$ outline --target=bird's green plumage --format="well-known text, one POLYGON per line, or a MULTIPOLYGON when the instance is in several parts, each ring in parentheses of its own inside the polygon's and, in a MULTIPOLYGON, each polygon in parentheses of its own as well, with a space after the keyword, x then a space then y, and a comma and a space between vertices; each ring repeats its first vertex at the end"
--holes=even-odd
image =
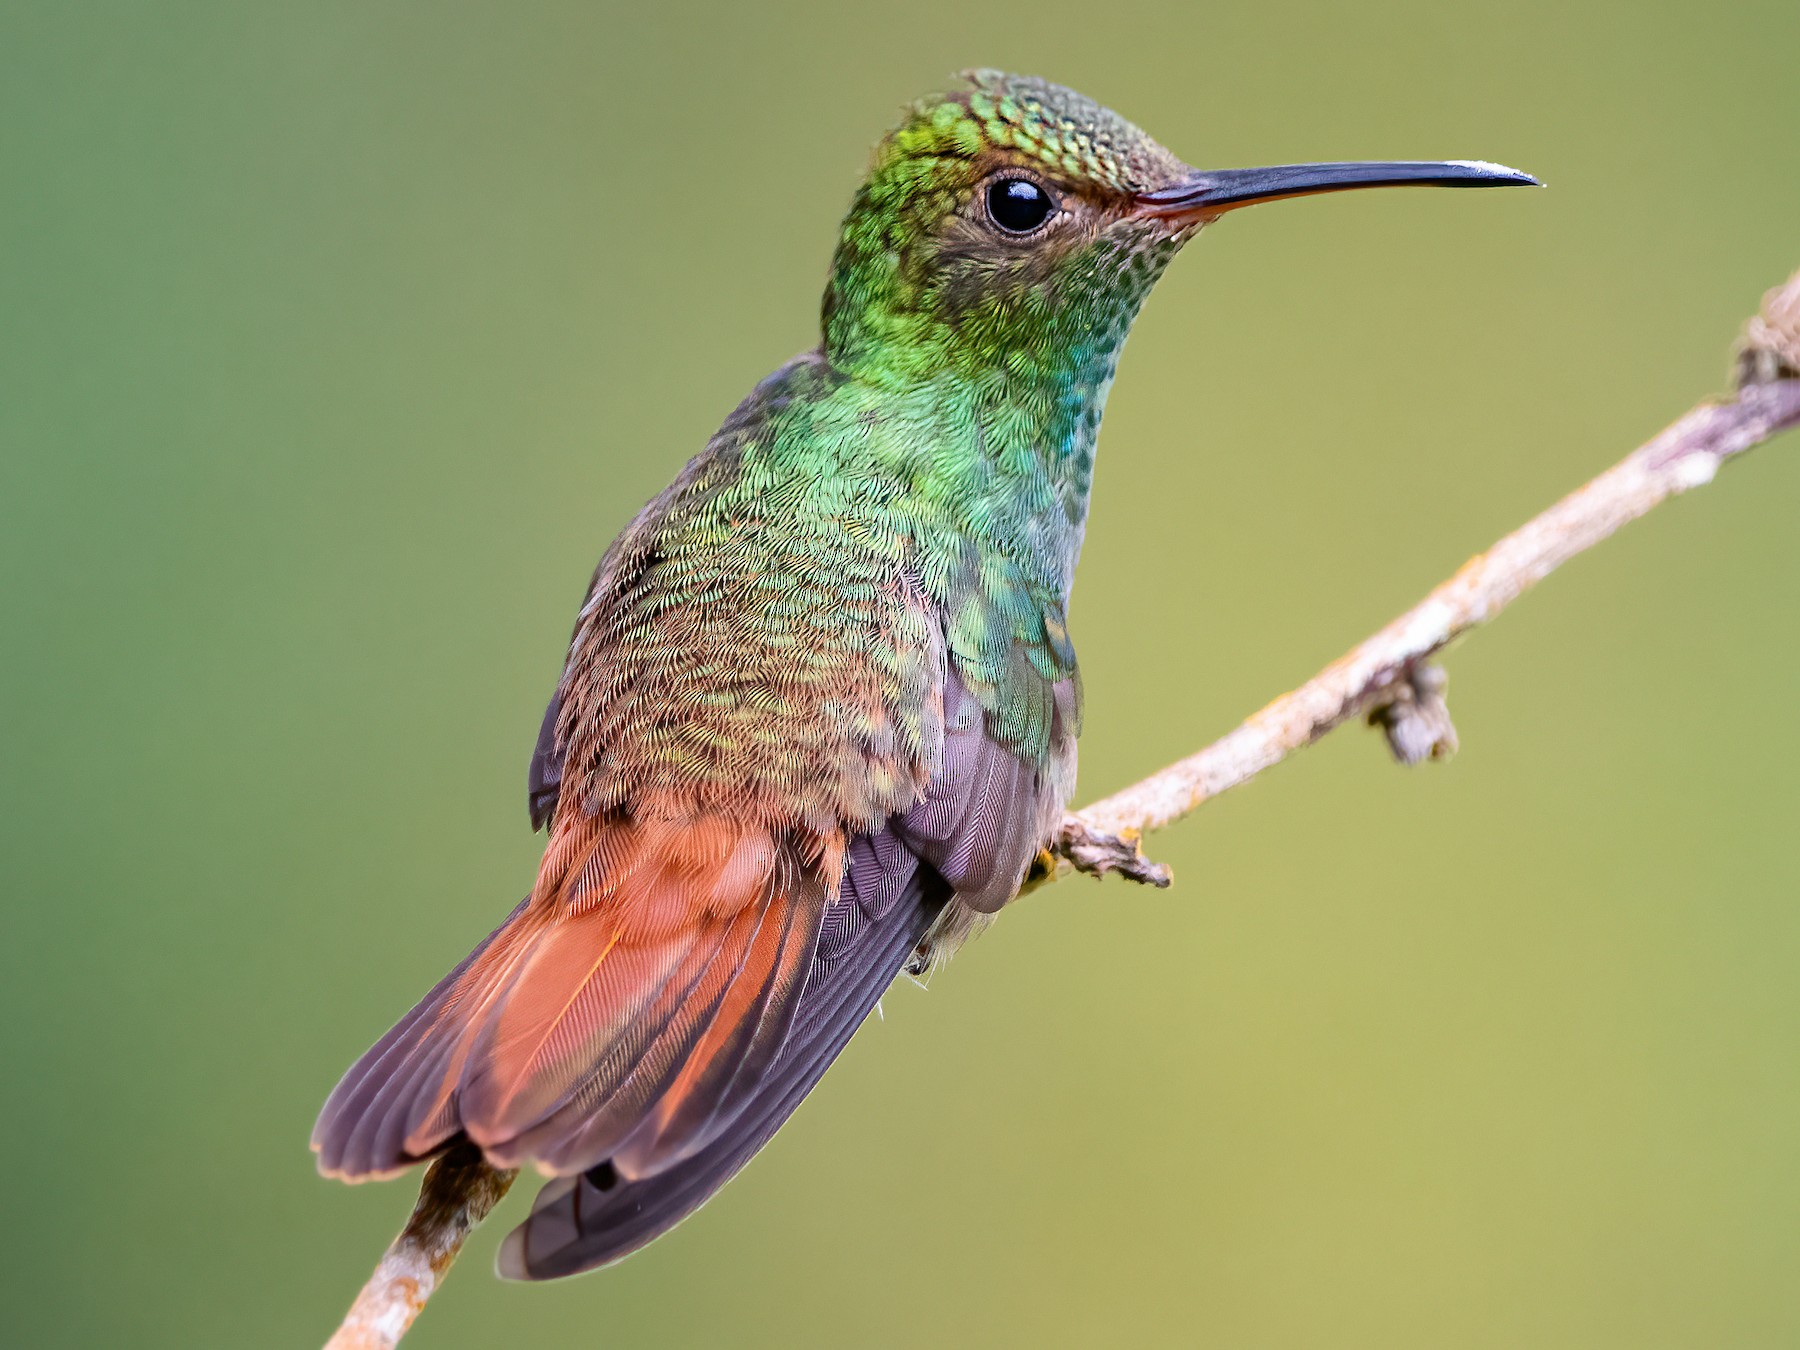
POLYGON ((1323 166, 1197 174, 1108 110, 1056 85, 988 72, 914 107, 881 146, 844 222, 823 306, 821 344, 767 378, 608 551, 590 589, 529 771, 533 821, 549 820, 550 839, 531 895, 502 927, 351 1069, 327 1103, 314 1134, 323 1169, 351 1178, 390 1172, 465 1137, 501 1168, 532 1162, 557 1175, 500 1258, 508 1274, 547 1279, 616 1259, 678 1222, 743 1165, 811 1087, 901 968, 935 958, 1009 900, 1060 817, 1072 789, 1080 691, 1065 613, 1092 489, 1096 436, 1121 347, 1143 300, 1181 244, 1220 209, 1271 196, 1381 182, 1523 180, 1475 164, 1323 166))
POLYGON ((824 303, 822 348, 775 373, 747 399, 681 479, 642 515, 603 565, 589 609, 605 623, 571 663, 563 714, 576 757, 593 757, 593 806, 647 793, 684 809, 720 801, 866 827, 907 802, 935 770, 933 697, 944 659, 982 704, 994 739, 1047 769, 1056 753, 1054 688, 1076 676, 1064 614, 1088 507, 1097 431, 1120 349, 1142 301, 1187 234, 1115 209, 1182 167, 1143 133, 1079 95, 1041 82, 981 72, 963 90, 918 103, 876 151, 869 176, 847 214, 824 303), (1006 166, 1022 167, 1057 193, 1066 215, 1054 236, 1021 242, 1000 237, 979 218, 979 185, 1006 166))

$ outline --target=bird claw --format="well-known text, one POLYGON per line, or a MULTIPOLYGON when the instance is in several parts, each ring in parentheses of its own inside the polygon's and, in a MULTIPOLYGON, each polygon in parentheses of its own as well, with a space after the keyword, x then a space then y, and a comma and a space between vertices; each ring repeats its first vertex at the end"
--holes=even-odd
POLYGON ((1073 817, 1064 821, 1051 847, 1040 852, 1027 881, 1028 885, 1051 876, 1059 863, 1066 862, 1075 870, 1097 877, 1116 873, 1133 882, 1165 888, 1172 883, 1172 871, 1168 866, 1148 859, 1142 852, 1139 834, 1135 831, 1114 834, 1091 829, 1073 817))

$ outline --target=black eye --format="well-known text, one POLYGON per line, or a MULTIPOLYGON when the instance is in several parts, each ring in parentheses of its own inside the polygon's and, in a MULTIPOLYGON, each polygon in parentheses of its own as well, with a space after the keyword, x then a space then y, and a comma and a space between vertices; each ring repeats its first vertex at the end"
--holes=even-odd
POLYGON ((987 190, 986 199, 989 215, 999 227, 1010 233, 1025 234, 1037 229, 1052 213, 1055 208, 1050 196, 1034 182, 1024 178, 1004 178, 991 183, 987 190))

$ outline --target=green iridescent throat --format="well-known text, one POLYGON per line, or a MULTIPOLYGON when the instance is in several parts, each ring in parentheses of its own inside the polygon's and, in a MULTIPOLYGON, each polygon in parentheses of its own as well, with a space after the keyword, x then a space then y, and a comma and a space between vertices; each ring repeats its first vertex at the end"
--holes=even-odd
POLYGON ((992 499, 1009 493, 1032 507, 1030 537, 1066 592, 1087 512, 1097 433, 1121 348, 1139 309, 1182 241, 1160 225, 1116 222, 1104 232, 1037 246, 999 239, 979 221, 977 196, 998 155, 1125 188, 1127 168, 1103 133, 1111 131, 1134 148, 1153 142, 1101 109, 1056 113, 1035 100, 980 86, 973 93, 920 106, 878 149, 871 172, 846 217, 823 306, 823 356, 850 379, 836 396, 863 404, 870 424, 898 422, 900 435, 872 434, 870 448, 929 492, 933 488, 968 493, 960 527, 996 545, 1020 524, 1016 510, 999 510, 992 499), (919 426, 916 404, 930 407, 931 431, 919 426))

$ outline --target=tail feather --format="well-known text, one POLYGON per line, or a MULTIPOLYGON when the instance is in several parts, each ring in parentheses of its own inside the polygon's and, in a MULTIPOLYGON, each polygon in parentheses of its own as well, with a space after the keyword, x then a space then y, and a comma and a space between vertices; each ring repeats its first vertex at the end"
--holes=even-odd
POLYGON ((644 823, 615 817, 577 821, 553 839, 534 895, 348 1072, 328 1101, 313 1134, 321 1171, 351 1179, 393 1174, 466 1133, 497 1166, 526 1162, 573 1173, 594 1165, 627 1141, 638 1166, 647 1170, 700 1147, 744 1099, 784 1041, 819 937, 828 892, 837 880, 829 850, 714 817, 644 823))
POLYGON ((692 951, 648 1006, 643 1017, 600 1059, 590 1084, 534 1125, 515 1136, 494 1161, 506 1166, 511 1156, 535 1158, 541 1166, 557 1174, 578 1171, 586 1164, 579 1160, 607 1156, 641 1123, 647 1104, 659 1098, 680 1068, 679 1051, 692 1033, 676 1010, 687 1007, 691 1019, 711 1018, 724 994, 722 987, 708 999, 701 996, 701 988, 716 964, 728 957, 725 949, 692 951), (601 1093, 599 1084, 612 1084, 611 1090, 601 1093))
POLYGON ((823 905, 802 908, 790 906, 779 916, 782 932, 758 932, 758 945, 766 953, 755 967, 758 976, 734 980, 727 998, 736 1005, 722 1010, 685 1061, 674 1083, 610 1160, 621 1173, 642 1178, 702 1149, 743 1105, 786 1042, 809 966, 814 958, 823 905), (804 941, 794 941, 794 928, 800 921, 813 924, 804 941))
POLYGON ((417 1065, 421 1041, 443 1013, 445 1005, 475 963, 490 949, 495 940, 519 918, 529 902, 529 896, 348 1070, 330 1096, 315 1125, 310 1144, 319 1155, 319 1167, 324 1174, 359 1180, 395 1175, 419 1161, 393 1149, 383 1156, 392 1159, 382 1166, 376 1159, 375 1134, 389 1112, 384 1108, 404 1064, 417 1065))
POLYGON ((582 1174, 554 1179, 539 1192, 530 1217, 507 1237, 498 1256, 498 1271, 509 1279, 542 1280, 570 1275, 620 1260, 682 1221, 727 1183, 770 1138, 816 1084, 927 935, 950 897, 948 884, 881 835, 879 845, 860 839, 852 847, 851 874, 812 964, 785 1044, 753 1091, 708 1142, 649 1175, 634 1177, 611 1160, 582 1174), (853 893, 859 869, 863 872, 864 894, 853 893), (886 867, 872 863, 878 846, 886 867))
MULTIPOLYGON (((541 1166, 557 1173, 578 1171, 592 1158, 608 1156, 639 1125, 647 1108, 669 1086, 680 1067, 679 1051, 692 1034, 682 1018, 670 1018, 660 1003, 652 1008, 647 1024, 622 1041, 596 1073, 595 1081, 615 1084, 609 1092, 581 1091, 535 1126, 517 1136, 512 1148, 539 1161, 541 1166)), ((668 997, 668 1002, 694 1001, 712 963, 702 959, 691 969, 684 968, 679 984, 668 997)), ((716 1011, 719 995, 694 1002, 694 1018, 709 1018, 716 1011)))
POLYGON ((596 1091, 575 1093, 526 1130, 488 1149, 496 1165, 514 1165, 527 1157, 552 1172, 581 1171, 608 1155, 640 1175, 704 1145, 717 1126, 719 1114, 744 1095, 786 1038, 806 968, 815 950, 824 901, 816 882, 795 879, 790 885, 806 897, 756 915, 736 944, 721 945, 697 973, 688 992, 672 1013, 639 1017, 618 1064, 602 1064, 589 1079, 596 1091), (643 1043, 641 1053, 631 1054, 634 1041, 643 1043))

